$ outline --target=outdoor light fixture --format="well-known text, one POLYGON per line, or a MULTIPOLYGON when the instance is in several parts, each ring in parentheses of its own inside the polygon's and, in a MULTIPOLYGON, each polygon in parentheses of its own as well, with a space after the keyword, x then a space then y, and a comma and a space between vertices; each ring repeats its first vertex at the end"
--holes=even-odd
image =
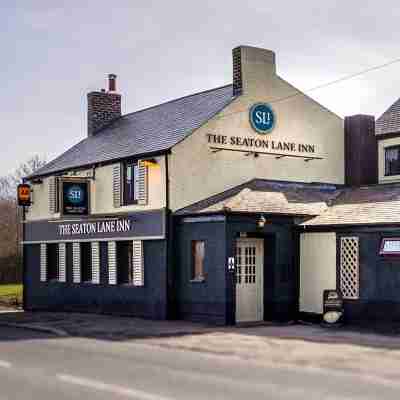
POLYGON ((261 216, 257 222, 258 229, 259 228, 264 228, 264 227, 266 223, 267 222, 265 217, 262 214, 261 216))
POLYGON ((142 165, 149 167, 156 166, 158 165, 158 163, 156 159, 152 158, 150 159, 148 159, 142 160, 142 165))

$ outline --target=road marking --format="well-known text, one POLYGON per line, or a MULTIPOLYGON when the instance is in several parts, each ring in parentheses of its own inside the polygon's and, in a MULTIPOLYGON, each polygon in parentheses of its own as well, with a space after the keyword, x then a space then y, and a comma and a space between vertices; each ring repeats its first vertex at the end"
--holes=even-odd
POLYGON ((130 397, 141 400, 173 400, 170 398, 166 397, 155 394, 113 384, 108 384, 100 381, 64 374, 57 374, 57 378, 61 381, 68 383, 85 387, 100 391, 103 391, 125 396, 130 397))
POLYGON ((0 360, 0 367, 3 368, 11 368, 12 364, 10 362, 2 360, 0 360))

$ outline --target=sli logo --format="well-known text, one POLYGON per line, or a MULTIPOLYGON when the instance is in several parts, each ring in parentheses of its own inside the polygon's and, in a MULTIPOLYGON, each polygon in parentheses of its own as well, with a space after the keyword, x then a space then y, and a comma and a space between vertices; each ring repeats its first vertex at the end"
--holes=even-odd
POLYGON ((68 190, 67 195, 69 202, 76 205, 77 204, 81 203, 84 199, 84 193, 81 187, 74 185, 75 186, 71 186, 68 190))
POLYGON ((271 106, 265 103, 256 103, 251 107, 249 115, 250 122, 254 130, 261 134, 265 134, 271 132, 275 126, 276 120, 274 112, 271 107, 271 106))

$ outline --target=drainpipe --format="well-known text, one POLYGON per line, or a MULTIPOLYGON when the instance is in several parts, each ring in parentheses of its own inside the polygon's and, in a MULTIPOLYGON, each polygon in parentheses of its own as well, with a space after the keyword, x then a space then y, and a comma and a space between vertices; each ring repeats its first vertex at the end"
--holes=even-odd
MULTIPOLYGON (((27 281, 26 260, 25 250, 26 244, 22 243, 22 272, 23 294, 23 310, 26 311, 27 309, 27 298, 26 294, 27 290, 27 281)), ((22 208, 22 242, 26 241, 25 240, 25 227, 26 211, 24 205, 22 208)), ((23 183, 27 182, 25 181, 27 180, 23 179, 23 183)))
POLYGON ((175 290, 174 279, 173 262, 172 258, 173 252, 173 229, 172 218, 170 208, 170 191, 169 170, 169 166, 168 153, 165 153, 165 182, 166 194, 165 198, 166 226, 165 230, 166 246, 167 281, 166 286, 167 294, 166 292, 167 306, 167 319, 176 319, 176 309, 174 292, 175 290))

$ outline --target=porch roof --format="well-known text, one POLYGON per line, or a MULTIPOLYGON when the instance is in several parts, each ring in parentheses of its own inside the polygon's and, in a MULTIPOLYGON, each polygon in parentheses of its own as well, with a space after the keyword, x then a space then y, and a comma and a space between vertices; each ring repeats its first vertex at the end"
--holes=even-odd
POLYGON ((350 225, 391 224, 400 224, 400 184, 381 184, 356 188, 350 188, 342 189, 332 202, 331 206, 318 216, 301 224, 304 226, 350 225))
POLYGON ((337 191, 334 185, 292 183, 255 179, 253 180, 211 197, 177 211, 175 214, 180 215, 209 213, 222 211, 276 214, 306 216, 315 216, 320 214, 328 208, 328 204, 337 191))

